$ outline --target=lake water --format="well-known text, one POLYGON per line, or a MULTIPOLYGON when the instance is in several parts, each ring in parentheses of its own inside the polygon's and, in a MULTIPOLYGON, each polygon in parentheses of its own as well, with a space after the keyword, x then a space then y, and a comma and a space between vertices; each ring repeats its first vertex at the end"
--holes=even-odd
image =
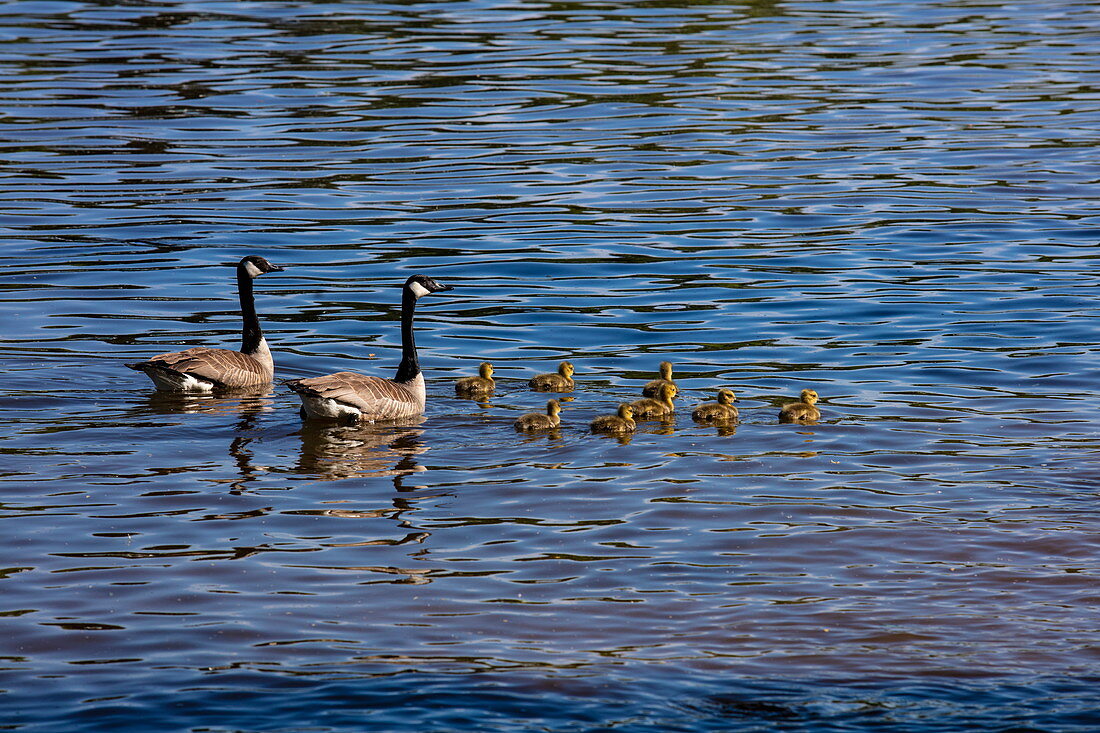
POLYGON ((0 255, 0 513, 8 556, 1 571, 0 725, 18 731, 603 731, 1096 730, 1100 722, 1100 482, 1097 152, 1100 11, 1093 2, 893 1, 260 3, 109 2, 9 2, 0 9, 2 196, 0 255), (430 397, 424 421, 407 427, 302 426, 296 396, 279 384, 261 396, 160 397, 124 363, 190 345, 237 347, 240 324, 230 263, 253 252, 288 268, 257 281, 258 306, 283 379, 350 369, 391 377, 399 358, 398 283, 420 271, 456 288, 421 301, 417 334, 430 397), (636 393, 667 358, 683 390, 674 423, 645 423, 631 440, 589 435, 586 423, 636 393), (511 420, 546 403, 525 380, 571 359, 579 379, 556 435, 519 436, 511 420), (689 409, 722 387, 736 390, 743 419, 734 431, 694 425, 689 409), (824 418, 815 426, 777 425, 776 410, 806 386, 819 391, 824 418), (500 386, 486 403, 455 398, 452 382, 493 361, 500 386))

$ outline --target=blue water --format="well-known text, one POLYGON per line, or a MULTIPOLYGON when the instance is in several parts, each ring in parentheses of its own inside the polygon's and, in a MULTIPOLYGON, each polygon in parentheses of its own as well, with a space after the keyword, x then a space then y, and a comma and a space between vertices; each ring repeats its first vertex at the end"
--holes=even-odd
POLYGON ((711 2, 458 3, 12 3, 0 7, 0 151, 0 520, 9 553, 0 574, 0 724, 17 731, 683 730, 1094 731, 1100 724, 1098 408, 1096 138, 1100 116, 1094 45, 1100 10, 1090 2, 711 2), (240 327, 231 263, 254 252, 288 269, 257 280, 257 304, 283 380, 347 369, 390 376, 399 360, 398 283, 420 271, 456 288, 421 301, 416 328, 430 401, 424 421, 405 427, 302 425, 296 396, 279 383, 261 395, 163 396, 123 363, 195 344, 235 348, 240 327), (637 394, 667 359, 682 389, 675 421, 645 423, 631 439, 589 435, 587 422, 637 394), (568 358, 578 370, 557 434, 517 435, 511 421, 547 401, 525 383, 568 358), (736 391, 742 418, 734 430, 694 425, 689 410, 723 386, 736 391), (822 395, 819 425, 778 425, 775 413, 807 386, 822 395), (455 398, 452 382, 493 361, 499 388, 485 403, 455 398))

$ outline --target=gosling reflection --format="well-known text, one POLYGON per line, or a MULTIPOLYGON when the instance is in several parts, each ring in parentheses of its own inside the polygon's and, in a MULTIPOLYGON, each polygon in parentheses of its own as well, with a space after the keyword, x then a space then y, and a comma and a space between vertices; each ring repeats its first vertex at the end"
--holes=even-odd
POLYGON ((400 490, 399 479, 406 475, 427 470, 416 462, 415 456, 428 450, 421 438, 424 431, 419 427, 369 424, 348 426, 325 424, 308 421, 303 423, 300 435, 302 443, 299 460, 295 467, 296 471, 313 475, 323 480, 338 480, 350 478, 375 476, 379 477, 390 476, 395 478, 395 487, 400 490))

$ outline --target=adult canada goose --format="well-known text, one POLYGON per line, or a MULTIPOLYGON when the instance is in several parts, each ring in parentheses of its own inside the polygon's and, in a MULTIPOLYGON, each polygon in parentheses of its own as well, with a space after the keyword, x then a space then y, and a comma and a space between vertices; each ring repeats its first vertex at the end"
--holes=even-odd
POLYGON ((815 406, 818 400, 818 394, 812 389, 803 389, 800 394, 800 402, 784 405, 779 414, 780 423, 807 423, 817 421, 820 417, 820 410, 815 406))
POLYGON ((665 384, 672 384, 672 364, 667 361, 662 361, 659 366, 659 372, 660 378, 648 382, 643 388, 642 393, 644 397, 656 397, 659 395, 660 387, 665 384))
POLYGON ((240 260, 236 267, 239 298, 243 322, 241 351, 200 347, 162 354, 142 362, 124 364, 130 368, 145 373, 151 379, 158 390, 177 392, 212 392, 217 389, 245 388, 262 386, 272 382, 274 365, 271 353, 260 326, 255 307, 252 280, 266 273, 284 271, 283 267, 273 265, 263 257, 251 255, 240 260))
POLYGON ((700 404, 692 413, 692 418, 698 422, 721 423, 736 421, 738 417, 738 410, 733 404, 736 398, 732 390, 723 388, 718 391, 717 401, 713 402, 700 404))
POLYGON ((555 429, 560 426, 560 416, 561 409, 559 401, 555 399, 548 400, 545 414, 537 413, 529 413, 522 416, 514 422, 514 428, 518 431, 535 431, 555 429))
POLYGON ((302 417, 343 420, 353 422, 369 422, 417 417, 423 413, 426 400, 425 383, 420 369, 413 333, 413 319, 417 300, 427 294, 452 290, 452 286, 441 284, 427 276, 418 274, 410 277, 403 286, 401 320, 402 359, 393 380, 346 371, 317 377, 288 380, 286 385, 298 394, 303 404, 302 417))
POLYGON ((633 419, 633 409, 630 404, 624 403, 618 407, 617 414, 598 417, 591 422, 590 428, 593 433, 631 433, 635 431, 637 425, 633 419))
POLYGON ((495 390, 495 382, 492 377, 494 370, 492 364, 484 361, 479 368, 479 375, 459 379, 455 384, 455 391, 457 396, 479 396, 489 394, 495 390))
POLYGON ((634 416, 641 419, 669 417, 674 411, 673 399, 678 393, 678 389, 671 381, 660 385, 657 398, 645 398, 635 401, 631 405, 634 416))
POLYGON ((575 383, 572 377, 574 370, 573 364, 567 361, 562 361, 559 366, 557 373, 551 373, 538 375, 529 380, 529 386, 536 391, 565 392, 574 390, 575 383))

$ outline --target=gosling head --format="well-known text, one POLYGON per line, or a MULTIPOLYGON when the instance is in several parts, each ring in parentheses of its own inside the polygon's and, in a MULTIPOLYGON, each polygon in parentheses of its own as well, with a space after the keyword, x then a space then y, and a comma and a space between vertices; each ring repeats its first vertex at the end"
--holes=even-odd
POLYGON ((667 380, 672 380, 672 366, 671 362, 665 361, 661 361, 659 367, 659 373, 661 378, 667 380))
POLYGON ((678 389, 675 384, 669 383, 665 383, 660 386, 658 393, 662 401, 671 402, 678 394, 678 389))
POLYGON ((426 295, 438 292, 453 290, 453 286, 441 284, 428 276, 420 274, 416 274, 408 278, 404 286, 405 291, 411 294, 414 299, 418 299, 426 295))
POLYGON ((549 416, 554 417, 558 416, 561 411, 561 407, 559 401, 555 399, 548 400, 546 411, 549 416))
POLYGON ((494 369, 492 364, 488 362, 480 363, 479 371, 479 375, 484 378, 489 379, 491 378, 494 372, 494 369))
POLYGON ((719 404, 726 405, 732 405, 736 398, 735 394, 732 390, 725 388, 719 390, 717 400, 719 404))
POLYGON ((241 259, 237 266, 239 273, 244 272, 249 278, 253 279, 267 273, 283 271, 285 268, 271 263, 263 257, 254 255, 250 255, 241 259))
POLYGON ((575 373, 574 366, 571 362, 563 361, 559 366, 558 371, 560 375, 564 377, 569 378, 575 373))
POLYGON ((629 420, 633 418, 633 408, 630 404, 624 403, 619 406, 617 413, 619 417, 629 420))
POLYGON ((814 389, 803 389, 800 394, 800 400, 807 404, 814 405, 818 400, 818 395, 814 389))

